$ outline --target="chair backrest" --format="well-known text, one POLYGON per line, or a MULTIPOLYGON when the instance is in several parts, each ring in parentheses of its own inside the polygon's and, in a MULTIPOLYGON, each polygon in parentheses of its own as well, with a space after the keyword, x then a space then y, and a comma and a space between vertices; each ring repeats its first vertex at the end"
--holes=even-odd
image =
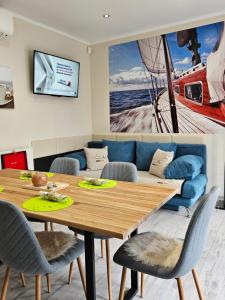
POLYGON ((25 217, 22 212, 17 209, 14 205, 4 201, 0 200, 0 261, 7 266, 16 270, 16 271, 31 275, 40 274, 44 274, 48 273, 51 268, 42 251, 34 233, 25 217))
POLYGON ((137 170, 136 165, 133 164, 128 162, 108 162, 110 163, 106 164, 102 171, 101 176, 101 178, 113 179, 116 180, 121 181, 136 182, 138 178, 137 170))
POLYGON ((65 157, 58 157, 60 158, 56 158, 52 163, 50 168, 50 172, 64 174, 77 176, 79 173, 80 166, 79 164, 79 160, 73 158, 65 157))
POLYGON ((220 190, 218 187, 213 187, 208 194, 204 195, 201 199, 193 215, 187 230, 184 242, 182 251, 178 262, 174 270, 174 277, 179 277, 184 275, 191 271, 194 267, 198 261, 202 253, 207 235, 210 218, 219 196, 220 190))

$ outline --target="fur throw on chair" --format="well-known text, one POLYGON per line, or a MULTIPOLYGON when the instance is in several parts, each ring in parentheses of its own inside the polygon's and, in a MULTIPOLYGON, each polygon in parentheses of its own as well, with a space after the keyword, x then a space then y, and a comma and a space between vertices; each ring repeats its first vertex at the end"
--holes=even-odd
POLYGON ((35 233, 39 243, 47 260, 49 261, 54 259, 60 256, 65 254, 69 249, 73 247, 76 242, 76 239, 74 235, 67 233, 63 232, 49 231, 44 231, 42 232, 37 232, 35 233))
POLYGON ((147 232, 135 236, 128 241, 125 245, 125 249, 129 256, 133 256, 136 260, 141 262, 147 265, 153 266, 157 266, 165 268, 174 268, 178 261, 180 256, 183 244, 183 240, 170 238, 164 235, 158 233, 152 232, 147 232))

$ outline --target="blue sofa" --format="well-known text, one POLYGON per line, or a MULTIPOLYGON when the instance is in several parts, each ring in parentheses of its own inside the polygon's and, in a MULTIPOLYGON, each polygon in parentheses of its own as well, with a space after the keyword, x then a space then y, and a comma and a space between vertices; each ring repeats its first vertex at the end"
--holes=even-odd
MULTIPOLYGON (((200 158, 203 162, 198 173, 192 178, 185 179, 184 184, 183 182, 181 193, 175 196, 170 200, 167 203, 164 207, 173 210, 179 210, 180 205, 186 208, 190 208, 199 198, 205 191, 207 182, 206 167, 206 146, 202 144, 186 144, 164 143, 150 143, 134 141, 114 141, 104 140, 102 141, 93 141, 88 143, 88 148, 101 148, 107 145, 109 150, 109 161, 127 161, 136 164, 138 171, 148 171, 154 152, 159 148, 165 151, 174 151, 175 155, 174 160, 180 158, 180 165, 182 169, 182 157, 196 156, 200 158)), ((86 159, 84 151, 80 151, 65 155, 80 160, 80 170, 86 170, 86 159)))

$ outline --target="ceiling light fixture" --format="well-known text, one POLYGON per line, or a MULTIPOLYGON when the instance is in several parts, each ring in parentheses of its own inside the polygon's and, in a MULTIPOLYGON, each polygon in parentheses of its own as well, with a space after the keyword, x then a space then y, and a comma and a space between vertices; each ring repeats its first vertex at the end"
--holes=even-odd
POLYGON ((110 14, 103 14, 103 18, 110 18, 110 14))

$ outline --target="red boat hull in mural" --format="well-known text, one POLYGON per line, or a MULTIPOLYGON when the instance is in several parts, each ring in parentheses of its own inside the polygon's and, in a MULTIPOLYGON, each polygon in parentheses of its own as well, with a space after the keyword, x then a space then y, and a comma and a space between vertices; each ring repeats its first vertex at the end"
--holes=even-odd
POLYGON ((173 86, 175 94, 175 98, 184 105, 196 112, 205 116, 215 122, 216 122, 225 127, 225 103, 222 101, 214 103, 210 103, 210 97, 206 75, 206 65, 200 64, 188 70, 180 75, 179 78, 173 81, 173 86))

